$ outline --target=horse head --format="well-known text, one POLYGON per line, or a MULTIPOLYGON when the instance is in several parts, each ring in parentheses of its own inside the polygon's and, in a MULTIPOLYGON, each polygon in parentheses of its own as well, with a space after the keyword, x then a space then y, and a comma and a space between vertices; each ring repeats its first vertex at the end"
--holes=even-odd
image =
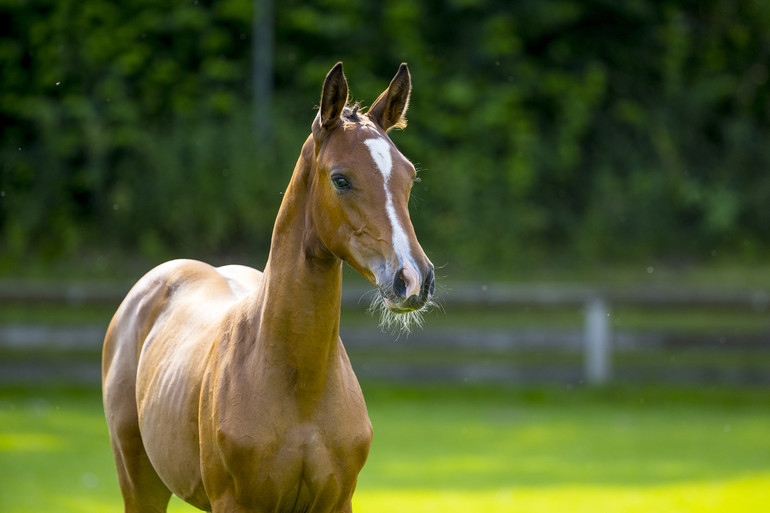
POLYGON ((420 321, 420 313, 430 304, 434 289, 434 269, 419 243, 409 216, 408 205, 411 190, 417 179, 416 169, 394 144, 388 135, 390 129, 404 127, 411 89, 411 78, 406 64, 402 64, 389 86, 365 113, 359 113, 358 105, 348 106, 348 84, 340 64, 330 70, 323 85, 320 108, 311 128, 314 147, 313 206, 311 213, 318 236, 327 250, 353 267, 377 287, 379 292, 373 304, 381 308, 384 324, 408 330, 412 323, 420 321))

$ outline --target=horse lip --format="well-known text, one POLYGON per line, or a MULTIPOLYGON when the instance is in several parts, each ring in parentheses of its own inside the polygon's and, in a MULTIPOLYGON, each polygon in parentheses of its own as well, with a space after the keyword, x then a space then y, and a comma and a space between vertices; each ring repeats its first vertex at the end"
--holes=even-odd
POLYGON ((390 311, 398 314, 411 312, 417 310, 419 310, 424 307, 428 300, 427 295, 419 295, 421 296, 414 295, 405 300, 401 300, 393 297, 381 290, 380 292, 386 305, 390 311))

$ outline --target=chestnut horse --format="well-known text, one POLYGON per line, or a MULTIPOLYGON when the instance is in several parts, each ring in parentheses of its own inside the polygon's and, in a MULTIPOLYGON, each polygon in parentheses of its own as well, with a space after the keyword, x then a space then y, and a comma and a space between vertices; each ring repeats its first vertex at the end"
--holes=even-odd
POLYGON ((179 260, 162 264, 143 277, 128 294, 113 317, 104 341, 102 382, 104 406, 126 512, 164 512, 172 493, 198 508, 215 512, 350 512, 356 480, 369 452, 372 430, 362 393, 339 335, 342 260, 348 263, 377 286, 384 305, 396 316, 425 309, 434 290, 434 269, 417 241, 408 212, 408 200, 417 171, 386 135, 391 128, 404 126, 411 88, 409 69, 402 63, 394 79, 365 114, 347 105, 348 85, 339 62, 325 77, 319 110, 294 170, 274 225, 269 257, 264 272, 242 266, 213 267, 197 261, 179 260))

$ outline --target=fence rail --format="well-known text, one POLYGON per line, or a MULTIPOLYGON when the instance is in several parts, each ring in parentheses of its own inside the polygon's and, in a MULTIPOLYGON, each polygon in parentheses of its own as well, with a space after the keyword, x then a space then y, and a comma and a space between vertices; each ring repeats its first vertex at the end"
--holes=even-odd
MULTIPOLYGON (((455 306, 477 306, 506 307, 526 305, 565 306, 583 305, 594 298, 601 298, 611 304, 663 308, 684 306, 710 308, 749 308, 762 312, 770 310, 770 291, 762 289, 750 290, 736 290, 711 287, 692 288, 670 287, 597 287, 539 284, 530 285, 466 283, 459 283, 447 287, 442 300, 455 306)), ((0 305, 11 303, 23 304, 50 303, 62 303, 74 305, 100 303, 119 303, 126 295, 130 287, 126 285, 59 285, 0 282, 0 305)), ((371 289, 354 287, 342 289, 342 304, 349 306, 358 304, 372 293, 371 289)))
MULTIPOLYGON (((645 309, 665 309, 744 310, 763 313, 770 311, 770 294, 764 290, 675 289, 655 288, 618 289, 569 286, 478 284, 458 284, 447 290, 443 299, 446 309, 456 310, 465 308, 505 310, 531 306, 554 308, 582 308, 584 324, 564 331, 545 328, 480 330, 474 327, 445 329, 435 326, 393 342, 393 336, 366 330, 342 327, 342 334, 349 351, 365 353, 368 349, 385 347, 390 351, 401 351, 408 357, 400 364, 392 361, 368 366, 371 375, 416 376, 421 372, 409 366, 408 352, 424 348, 435 351, 485 351, 493 358, 513 351, 530 350, 551 351, 566 350, 582 353, 582 368, 571 366, 569 371, 544 370, 539 375, 546 380, 558 373, 593 384, 604 384, 614 379, 615 352, 692 345, 704 348, 723 348, 725 338, 715 335, 700 335, 683 339, 675 334, 647 333, 612 333, 612 309, 628 306, 645 309)), ((52 326, 44 324, 0 324, 0 350, 13 354, 51 351, 57 355, 70 352, 98 353, 106 326, 52 326)), ((129 287, 24 285, 0 283, 0 306, 11 304, 30 306, 55 304, 73 306, 118 305, 129 287)), ((484 375, 489 379, 531 379, 534 371, 530 369, 497 366, 488 363, 481 366, 468 362, 456 362, 453 367, 424 371, 436 377, 476 377, 484 375)), ((34 375, 35 362, 27 360, 23 362, 0 361, 0 380, 13 380, 22 375, 34 375)), ((770 352, 770 332, 731 338, 731 346, 770 352)), ((356 307, 366 300, 368 292, 361 289, 344 289, 342 301, 344 307, 356 307)), ((98 376, 98 369, 87 371, 83 364, 75 364, 69 369, 84 376, 98 376)), ((770 380, 770 368, 766 374, 755 370, 749 373, 749 381, 770 380)), ((55 360, 48 358, 47 365, 60 373, 55 360)))

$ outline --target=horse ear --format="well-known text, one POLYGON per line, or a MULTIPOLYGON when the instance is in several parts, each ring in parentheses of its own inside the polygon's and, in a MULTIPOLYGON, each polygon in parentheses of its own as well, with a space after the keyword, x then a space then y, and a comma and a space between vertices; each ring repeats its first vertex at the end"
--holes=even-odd
POLYGON ((411 92, 411 77, 406 63, 402 63, 397 73, 390 83, 389 87, 380 95, 371 107, 367 114, 371 120, 378 124, 383 130, 387 131, 393 128, 405 128, 406 124, 405 114, 408 108, 409 100, 411 92))
POLYGON ((325 79, 322 91, 320 108, 319 113, 319 119, 321 127, 324 131, 329 131, 336 127, 348 99, 348 84, 344 74, 342 62, 338 62, 328 73, 325 79))

